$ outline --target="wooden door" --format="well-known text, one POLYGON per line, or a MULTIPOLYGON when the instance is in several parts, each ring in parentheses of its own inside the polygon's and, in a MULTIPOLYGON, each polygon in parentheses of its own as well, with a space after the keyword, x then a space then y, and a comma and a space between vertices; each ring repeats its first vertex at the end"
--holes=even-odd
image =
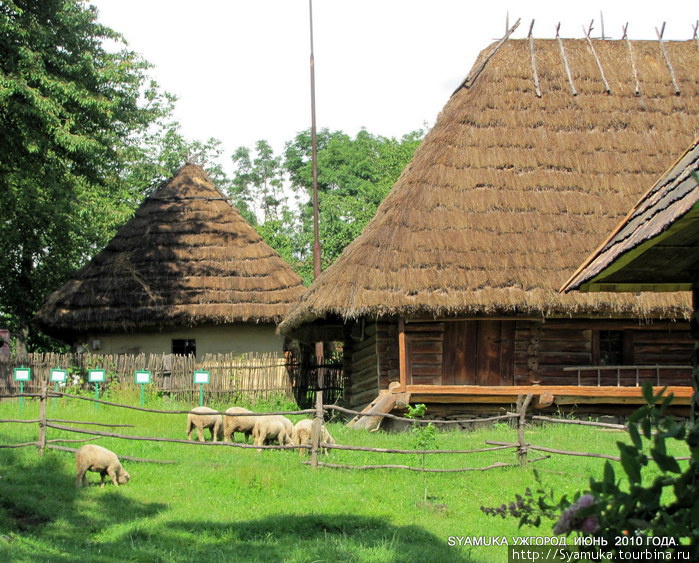
POLYGON ((514 344, 515 322, 495 320, 474 320, 472 321, 457 321, 445 323, 442 371, 442 385, 474 385, 491 386, 514 385, 514 344))

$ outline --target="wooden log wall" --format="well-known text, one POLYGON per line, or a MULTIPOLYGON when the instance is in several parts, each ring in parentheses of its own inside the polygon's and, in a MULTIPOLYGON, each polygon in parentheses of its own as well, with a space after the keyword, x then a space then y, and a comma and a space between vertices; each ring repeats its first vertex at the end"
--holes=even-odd
POLYGON ((353 332, 351 343, 351 354, 352 377, 351 384, 345 388, 345 398, 350 408, 358 408, 369 403, 378 396, 379 386, 378 360, 377 353, 377 326, 374 322, 355 326, 357 330, 353 332))
MULTIPOLYGON (((553 385, 577 385, 577 374, 562 368, 574 366, 590 366, 599 365, 598 339, 600 330, 624 332, 624 365, 663 365, 690 366, 693 343, 686 323, 663 321, 641 325, 637 323, 620 321, 590 320, 570 321, 549 319, 545 322, 517 321, 515 342, 515 385, 526 385, 534 383, 553 385)), ((661 385, 688 385, 687 369, 661 370, 661 385)), ((636 375, 634 370, 621 370, 620 380, 621 386, 632 386, 636 384, 636 375)), ((617 385, 617 371, 602 371, 600 385, 617 385)), ((657 373, 655 369, 640 370, 640 381, 656 382, 657 373)), ((581 379, 581 385, 598 385, 597 373, 587 371, 581 379)))
POLYGON ((349 362, 348 373, 351 369, 351 379, 346 381, 344 397, 350 408, 362 408, 378 397, 379 389, 387 389, 389 384, 400 380, 399 365, 398 338, 398 328, 396 322, 373 322, 366 321, 356 323, 352 328, 345 344, 345 362, 349 362))
MULTIPOLYGON (((507 323, 511 330, 509 338, 514 338, 514 349, 512 357, 503 357, 500 369, 501 381, 509 381, 515 385, 578 385, 577 372, 566 371, 567 366, 600 366, 600 331, 618 331, 622 333, 624 351, 622 364, 650 366, 661 365, 690 366, 693 343, 686 322, 658 321, 641 325, 633 321, 607 320, 569 320, 547 319, 543 321, 519 320, 507 323)), ((406 352, 409 371, 407 383, 417 385, 446 385, 459 382, 449 378, 450 366, 460 365, 460 358, 476 353, 468 348, 473 342, 464 338, 446 338, 453 333, 448 322, 412 322, 406 323, 406 352)), ((611 385, 636 386, 636 370, 627 370, 601 371, 599 380, 596 372, 586 371, 580 381, 580 385, 611 385)), ((687 369, 662 369, 660 381, 662 385, 689 385, 687 369)), ((657 385, 657 369, 641 369, 638 374, 639 382, 650 381, 657 385)), ((501 354, 512 348, 503 346, 501 354)))

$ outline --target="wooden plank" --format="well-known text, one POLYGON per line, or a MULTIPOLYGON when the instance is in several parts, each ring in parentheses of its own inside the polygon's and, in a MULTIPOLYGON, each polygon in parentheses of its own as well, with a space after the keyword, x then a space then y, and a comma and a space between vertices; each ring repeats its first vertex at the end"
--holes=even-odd
POLYGON ((423 354, 443 354, 443 343, 441 340, 437 341, 425 341, 411 338, 410 350, 412 356, 423 354))
MULTIPOLYGON (((545 393, 551 393, 555 396, 560 395, 574 395, 580 397, 642 397, 642 387, 594 386, 552 385, 485 386, 477 385, 434 386, 416 385, 407 385, 407 392, 418 394, 480 395, 511 396, 531 394, 538 395, 545 393)), ((693 391, 690 386, 668 386, 666 393, 672 393, 677 397, 690 398, 693 391)), ((653 387, 654 393, 658 392, 664 387, 653 387)))
POLYGON ((401 390, 404 390, 407 384, 408 370, 408 348, 405 330, 405 320, 402 316, 399 320, 399 381, 401 390))
POLYGON ((442 364, 442 379, 444 383, 449 385, 458 384, 476 384, 476 341, 477 329, 479 321, 460 321, 448 323, 445 328, 444 341, 444 350, 442 364))
POLYGON ((480 385, 498 385, 501 383, 500 378, 500 321, 480 321, 478 327, 477 370, 477 380, 480 385))
MULTIPOLYGON (((395 406, 398 398, 398 393, 394 393, 386 392, 378 397, 371 405, 362 411, 365 413, 381 413, 386 414, 391 412, 395 406)), ((348 426, 357 429, 365 429, 370 431, 378 429, 383 420, 383 416, 364 416, 357 417, 348 423, 348 426)))

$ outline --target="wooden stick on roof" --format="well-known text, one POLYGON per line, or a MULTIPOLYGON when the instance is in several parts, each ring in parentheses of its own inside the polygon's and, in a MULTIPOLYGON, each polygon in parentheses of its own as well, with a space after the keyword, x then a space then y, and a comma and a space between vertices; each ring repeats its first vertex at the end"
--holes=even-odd
POLYGON ((572 96, 577 96, 578 93, 575 87, 570 69, 568 60, 562 40, 559 35, 560 25, 560 21, 556 28, 556 38, 558 42, 566 73, 569 83, 571 90, 572 96))
POLYGON ((639 79, 633 51, 632 45, 628 37, 628 21, 623 28, 623 34, 622 39, 626 41, 627 47, 628 48, 631 65, 632 70, 635 82, 635 95, 640 96, 641 94, 640 83, 639 79))
POLYGON ((528 34, 530 50, 533 75, 535 89, 537 97, 541 98, 542 94, 537 70, 533 35, 532 33, 535 20, 532 20, 530 26, 529 32, 528 34))
POLYGON ((590 37, 593 28, 593 24, 594 20, 592 20, 589 27, 587 31, 583 28, 585 35, 600 72, 602 80, 605 86, 605 90, 607 94, 611 94, 611 89, 606 79, 603 68, 600 61, 590 37))
POLYGON ((471 87, 477 78, 483 70, 489 61, 517 28, 522 20, 518 18, 514 25, 509 29, 505 35, 484 58, 480 65, 472 71, 456 89, 452 94, 452 96, 462 88, 466 87, 467 88, 471 87))
POLYGON ((657 27, 655 28, 658 40, 663 57, 668 67, 670 74, 671 79, 675 92, 675 94, 679 96, 681 94, 680 89, 677 83, 674 70, 668 55, 662 38, 664 33, 665 27, 665 22, 663 22, 660 32, 657 27))

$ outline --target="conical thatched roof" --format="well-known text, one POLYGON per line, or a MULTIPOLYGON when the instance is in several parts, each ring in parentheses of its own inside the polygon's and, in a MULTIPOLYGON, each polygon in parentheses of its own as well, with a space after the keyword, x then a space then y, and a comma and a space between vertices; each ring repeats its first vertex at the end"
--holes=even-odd
POLYGON ((35 319, 46 333, 62 336, 91 331, 122 332, 153 327, 211 325, 245 322, 273 323, 278 321, 290 305, 303 291, 301 279, 273 248, 269 247, 210 181, 202 169, 188 163, 144 201, 133 217, 120 229, 111 242, 70 280, 51 295, 35 319))
POLYGON ((562 295, 557 291, 599 242, 601 235, 612 230, 628 210, 699 132, 699 50, 695 42, 568 40, 507 40, 491 58, 492 47, 482 53, 467 81, 451 97, 412 160, 363 232, 289 311, 280 327, 284 333, 303 323, 335 315, 348 319, 362 316, 531 315, 627 314, 673 316, 687 312, 688 298, 675 294, 632 296, 622 294, 562 295))

